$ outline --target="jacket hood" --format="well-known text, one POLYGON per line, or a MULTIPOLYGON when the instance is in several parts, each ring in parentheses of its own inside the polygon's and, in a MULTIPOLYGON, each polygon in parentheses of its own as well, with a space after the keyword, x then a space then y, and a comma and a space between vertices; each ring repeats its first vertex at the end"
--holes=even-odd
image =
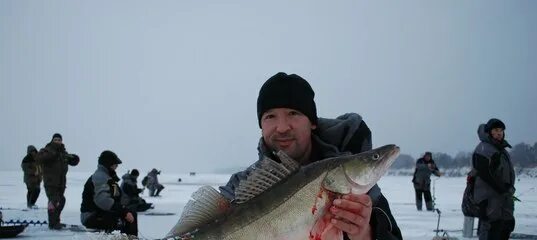
POLYGON ((130 173, 126 173, 122 176, 122 180, 125 182, 132 183, 136 183, 136 177, 131 175, 130 173))
POLYGON ((120 180, 115 171, 115 170, 112 169, 101 164, 98 164, 98 172, 99 170, 105 173, 116 182, 118 182, 120 180))
POLYGON ((485 131, 486 125, 487 124, 480 124, 477 131, 478 135, 480 141, 492 144, 493 145, 498 146, 503 148, 507 147, 511 148, 512 147, 505 139, 505 135, 504 133, 504 138, 500 144, 496 143, 492 140, 490 135, 489 133, 485 131))
POLYGON ((480 124, 478 127, 477 133, 480 141, 485 142, 490 142, 489 135, 485 130, 486 124, 480 124))
POLYGON ((64 144, 63 143, 59 143, 52 142, 48 143, 45 147, 46 148, 52 149, 59 152, 66 152, 66 149, 64 144))
POLYGON ((340 116, 335 119, 319 118, 317 128, 314 132, 319 138, 325 142, 329 142, 336 146, 340 146, 341 149, 345 149, 350 141, 355 132, 358 130, 362 121, 362 117, 358 114, 354 113, 347 113, 340 116))

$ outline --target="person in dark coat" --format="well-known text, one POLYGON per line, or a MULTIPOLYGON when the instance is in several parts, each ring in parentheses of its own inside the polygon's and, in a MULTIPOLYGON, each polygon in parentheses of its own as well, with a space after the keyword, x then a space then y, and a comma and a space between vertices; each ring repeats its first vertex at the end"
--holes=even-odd
POLYGON ((149 191, 149 196, 153 197, 158 196, 159 196, 160 192, 164 189, 164 186, 163 185, 159 183, 158 176, 161 172, 154 168, 148 173, 147 177, 148 177, 147 185, 146 186, 149 191))
POLYGON ((423 157, 417 160, 415 170, 412 181, 415 189, 415 193, 416 203, 417 210, 422 211, 422 200, 424 197, 425 201, 426 209, 429 211, 433 211, 434 209, 433 199, 432 198, 430 188, 431 181, 430 177, 432 173, 433 174, 439 177, 442 175, 432 158, 432 152, 426 152, 423 157))
POLYGON ((42 166, 43 180, 46 194, 48 198, 48 225, 50 229, 60 229, 65 226, 60 222, 60 216, 66 201, 64 194, 66 186, 66 177, 69 165, 74 166, 78 165, 80 158, 75 154, 71 154, 67 152, 61 135, 59 133, 55 133, 52 138, 51 142, 39 151, 37 157, 37 162, 42 166))
POLYGON ((38 151, 32 144, 27 147, 27 155, 22 159, 21 167, 24 173, 24 182, 27 187, 27 195, 26 199, 28 208, 38 208, 35 204, 40 194, 40 186, 42 179, 42 175, 41 168, 36 159, 38 151))
MULTIPOLYGON (((257 102, 257 116, 262 135, 259 141, 258 152, 260 161, 264 156, 277 160, 274 152, 281 150, 302 165, 306 165, 326 158, 339 156, 350 153, 358 153, 372 149, 371 132, 361 116, 355 113, 348 113, 334 119, 318 118, 314 98, 314 91, 306 80, 295 74, 278 73, 267 80, 260 89, 257 102)), ((331 221, 335 227, 341 229, 344 233, 344 239, 402 239, 401 233, 394 218, 391 213, 387 199, 383 195, 376 184, 368 193, 359 195, 353 194, 344 195, 342 199, 334 201, 334 208, 330 210, 334 216, 331 221)), ((244 171, 233 174, 226 185, 219 188, 222 195, 230 200, 235 200, 235 190, 258 163, 258 161, 244 171)))
POLYGON ((84 226, 91 229, 99 229, 108 232, 115 230, 119 230, 123 233, 133 236, 137 236, 138 232, 137 219, 137 215, 135 211, 130 211, 127 207, 122 204, 121 199, 123 194, 121 189, 118 184, 119 180, 115 170, 122 162, 114 152, 106 150, 99 155, 97 170, 88 179, 85 184, 82 196, 81 210, 81 221, 84 226))
POLYGON ((509 153, 506 149, 511 147, 505 139, 505 132, 506 126, 501 120, 492 118, 485 124, 481 124, 478 128, 478 135, 481 142, 477 146, 473 153, 472 162, 474 168, 477 172, 474 189, 474 200, 479 203, 480 211, 478 233, 480 240, 492 239, 497 240, 509 239, 510 233, 514 230, 515 224, 514 211, 515 173, 509 153))
POLYGON ((152 204, 147 202, 142 198, 138 195, 144 190, 137 187, 137 179, 139 175, 139 171, 136 169, 131 170, 133 171, 128 172, 122 176, 122 181, 121 188, 124 194, 123 193, 122 203, 128 208, 133 211, 142 212, 152 207, 152 204))

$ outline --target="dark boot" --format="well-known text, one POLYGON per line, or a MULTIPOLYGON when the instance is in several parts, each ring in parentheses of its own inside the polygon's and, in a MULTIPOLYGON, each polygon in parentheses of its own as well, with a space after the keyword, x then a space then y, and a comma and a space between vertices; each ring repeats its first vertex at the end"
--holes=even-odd
POLYGON ((54 203, 49 201, 48 206, 48 225, 49 229, 59 230, 61 227, 59 216, 57 209, 57 204, 54 203))
POLYGON ((141 203, 143 204, 139 204, 137 207, 136 211, 138 212, 142 212, 147 210, 151 208, 152 206, 152 204, 146 203, 141 203))
POLYGON ((40 188, 35 188, 33 192, 32 193, 31 199, 30 200, 30 204, 33 206, 35 206, 35 204, 40 194, 40 188))
POLYGON ((429 211, 433 211, 434 209, 434 202, 431 196, 431 192, 429 191, 423 191, 424 198, 426 203, 426 209, 429 211))
POLYGON ((123 233, 124 233, 130 236, 138 236, 137 216, 137 213, 135 212, 131 212, 134 218, 134 222, 132 223, 125 222, 124 219, 122 219, 123 223, 121 227, 120 225, 120 232, 123 233))
POLYGON ((159 193, 165 188, 161 185, 159 185, 156 193, 155 196, 159 196, 159 193))
POLYGON ((26 198, 27 200, 27 208, 31 208, 32 206, 31 201, 32 195, 32 191, 29 189, 28 189, 26 198))
POLYGON ((63 209, 65 205, 65 199, 63 196, 59 196, 56 201, 49 201, 48 207, 48 211, 49 229, 56 229, 56 230, 60 229, 64 227, 65 226, 61 224, 60 218, 61 212, 63 209))
POLYGON ((427 201, 426 204, 426 209, 429 211, 434 211, 433 202, 431 201, 427 201))
POLYGON ((35 204, 40 193, 40 188, 30 188, 28 189, 27 198, 27 207, 30 208, 34 208, 35 204))

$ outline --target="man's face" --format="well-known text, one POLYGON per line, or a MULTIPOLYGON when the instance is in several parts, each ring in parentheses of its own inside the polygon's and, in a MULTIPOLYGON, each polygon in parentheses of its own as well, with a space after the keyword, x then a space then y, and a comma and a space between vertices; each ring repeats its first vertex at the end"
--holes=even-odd
POLYGON ((430 161, 431 159, 430 155, 425 155, 424 158, 426 161, 430 161))
POLYGON ((490 134, 492 138, 498 141, 502 141, 504 136, 504 130, 501 128, 493 128, 492 130, 491 128, 490 134))
POLYGON ((116 170, 118 168, 118 164, 114 164, 110 166, 111 169, 116 170))
POLYGON ((304 161, 309 156, 311 149, 311 131, 316 128, 316 125, 312 125, 307 116, 296 110, 288 108, 275 108, 267 111, 262 115, 261 120, 262 134, 264 141, 268 147, 275 151, 283 150, 290 157, 298 161, 304 161))
POLYGON ((53 138, 52 142, 59 144, 62 144, 62 139, 57 137, 56 137, 54 138, 53 138))

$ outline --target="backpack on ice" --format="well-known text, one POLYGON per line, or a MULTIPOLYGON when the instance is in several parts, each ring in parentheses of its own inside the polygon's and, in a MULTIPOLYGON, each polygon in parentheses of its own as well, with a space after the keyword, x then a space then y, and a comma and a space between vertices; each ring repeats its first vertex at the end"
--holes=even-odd
POLYGON ((142 182, 142 186, 145 186, 143 187, 147 186, 148 178, 148 176, 146 176, 142 179, 141 184, 142 182))
POLYGON ((475 179, 477 175, 477 171, 473 168, 468 174, 466 187, 463 195, 461 207, 464 216, 471 217, 479 217, 480 210, 479 205, 474 199, 474 193, 475 179))

